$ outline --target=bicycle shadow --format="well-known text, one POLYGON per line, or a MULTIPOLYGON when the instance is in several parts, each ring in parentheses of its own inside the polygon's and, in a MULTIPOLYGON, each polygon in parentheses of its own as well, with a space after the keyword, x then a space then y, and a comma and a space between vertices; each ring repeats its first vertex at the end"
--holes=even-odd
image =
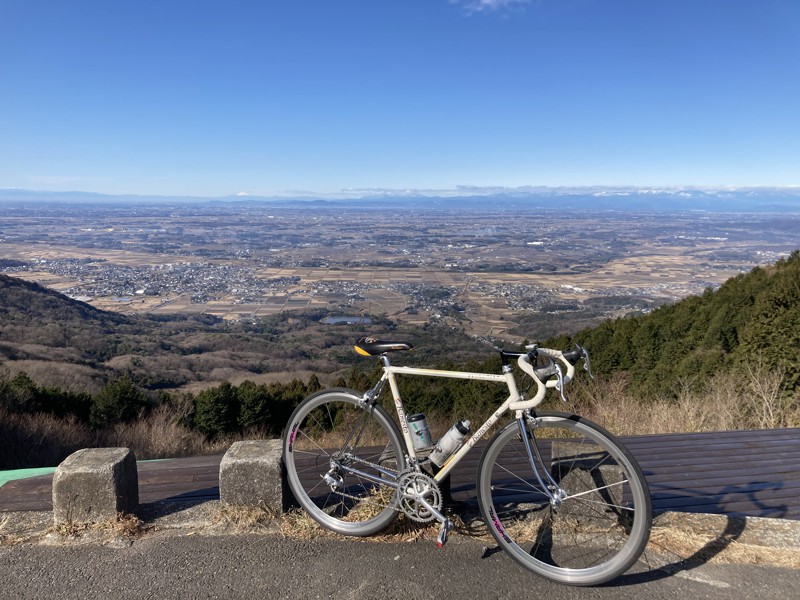
POLYGON ((777 505, 759 497, 758 493, 783 489, 784 483, 755 481, 744 484, 727 486, 712 494, 695 493, 684 488, 655 484, 650 485, 654 506, 661 506, 658 515, 673 512, 672 518, 664 525, 659 524, 657 518, 647 549, 634 568, 645 569, 625 574, 606 584, 605 587, 620 587, 655 581, 698 568, 722 554, 746 532, 747 520, 741 513, 725 514, 725 507, 733 500, 751 506, 749 512, 758 512, 761 517, 780 518, 789 514, 789 507, 784 504, 777 505), (705 530, 694 534, 713 534, 713 538, 696 550, 687 549, 688 556, 675 547, 675 542, 664 542, 659 539, 659 529, 666 530, 669 541, 669 528, 679 529, 681 514, 685 514, 695 527, 701 527, 705 530), (670 510, 668 500, 677 498, 702 498, 707 509, 704 513, 677 508, 670 510), (708 531, 717 526, 720 517, 724 519, 724 526, 721 531, 708 531))
POLYGON ((210 501, 219 499, 219 486, 212 486, 206 488, 189 491, 157 499, 147 502, 140 502, 134 511, 136 516, 145 521, 150 521, 154 519, 164 518, 169 516, 206 503, 210 501))
MULTIPOLYGON (((642 556, 629 572, 604 585, 603 587, 621 587, 656 581, 698 568, 723 553, 746 532, 747 519, 739 514, 725 514, 725 507, 734 499, 751 507, 748 512, 758 512, 760 516, 775 518, 786 517, 790 512, 788 506, 760 498, 759 494, 784 488, 784 483, 755 481, 746 484, 727 486, 712 494, 700 493, 674 486, 651 484, 651 495, 658 514, 672 513, 672 517, 664 524, 660 524, 657 519, 651 535, 651 540, 642 556), (666 543, 660 539, 659 530, 681 529, 680 514, 685 514, 694 527, 704 529, 694 533, 714 536, 698 549, 686 548, 686 553, 675 547, 677 542, 668 538, 666 543), (706 512, 670 508, 670 500, 674 503, 676 499, 701 498, 706 512), (719 522, 722 518, 724 523, 720 530, 719 522)), ((502 550, 497 546, 485 549, 482 558, 487 558, 502 550)), ((472 503, 457 503, 462 510, 470 507, 472 503)), ((477 535, 478 529, 472 531, 477 535)), ((474 523, 474 513, 471 519, 474 523)))

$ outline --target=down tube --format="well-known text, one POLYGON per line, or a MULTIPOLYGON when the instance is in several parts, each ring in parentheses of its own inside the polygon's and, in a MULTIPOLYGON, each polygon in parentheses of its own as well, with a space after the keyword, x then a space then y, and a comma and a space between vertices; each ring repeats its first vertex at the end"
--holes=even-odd
POLYGON ((480 439, 502 416, 507 411, 508 407, 512 401, 513 396, 510 396, 489 418, 476 432, 457 452, 447 459, 442 467, 433 478, 440 483, 460 461, 475 445, 480 439))

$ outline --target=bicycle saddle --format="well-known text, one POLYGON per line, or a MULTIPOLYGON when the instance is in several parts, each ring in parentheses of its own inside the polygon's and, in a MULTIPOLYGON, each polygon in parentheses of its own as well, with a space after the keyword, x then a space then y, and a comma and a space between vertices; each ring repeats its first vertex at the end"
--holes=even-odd
POLYGON ((405 342, 380 340, 376 338, 366 337, 358 340, 355 344, 354 348, 357 353, 364 356, 376 356, 391 351, 396 351, 409 350, 413 348, 412 344, 405 342))

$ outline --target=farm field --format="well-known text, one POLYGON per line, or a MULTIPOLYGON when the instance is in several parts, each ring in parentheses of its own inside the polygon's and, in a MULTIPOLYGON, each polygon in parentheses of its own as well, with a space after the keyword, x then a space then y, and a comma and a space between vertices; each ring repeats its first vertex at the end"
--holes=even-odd
POLYGON ((92 207, 91 216, 57 206, 19 207, 0 217, 0 267, 5 273, 38 283, 104 309, 123 313, 208 314, 228 320, 251 320, 304 309, 326 309, 330 314, 384 316, 398 322, 421 324, 438 319, 475 336, 519 337, 518 326, 533 315, 550 315, 558 321, 579 323, 651 308, 705 290, 757 265, 769 264, 800 246, 800 215, 677 212, 643 213, 603 212, 577 215, 520 211, 397 210, 391 213, 279 207, 262 204, 200 206, 189 204, 141 211, 126 205, 92 207))

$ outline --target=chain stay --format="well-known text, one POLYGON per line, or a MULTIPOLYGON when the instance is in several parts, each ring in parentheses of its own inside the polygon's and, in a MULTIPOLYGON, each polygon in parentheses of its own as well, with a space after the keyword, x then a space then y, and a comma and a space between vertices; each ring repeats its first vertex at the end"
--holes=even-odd
MULTIPOLYGON (((354 500, 370 505, 381 506, 385 508, 390 508, 397 512, 403 512, 403 510, 396 505, 396 502, 391 505, 385 505, 383 503, 372 501, 368 497, 360 496, 355 496, 334 488, 337 486, 331 485, 331 492, 340 496, 354 500)), ((358 461, 368 466, 378 469, 384 469, 379 465, 358 457, 358 461)), ((399 489, 399 485, 396 482, 386 481, 386 485, 395 488, 395 490, 399 489)), ((398 474, 398 479, 404 474, 413 470, 407 469, 398 474)), ((324 480, 327 474, 319 476, 324 480)), ((351 456, 349 460, 353 460, 351 456)), ((342 460, 339 458, 335 460, 342 460)))
MULTIPOLYGON (((418 522, 429 522, 436 519, 436 515, 418 502, 416 495, 403 492, 398 501, 388 504, 371 500, 369 496, 356 496, 337 489, 335 484, 330 485, 331 492, 339 496, 367 504, 391 509, 397 512, 402 513, 412 520, 418 522)), ((433 496, 432 501, 427 503, 440 512, 442 508, 442 495, 438 485, 433 478, 410 467, 397 474, 398 483, 386 481, 386 485, 395 488, 396 494, 401 493, 402 488, 416 485, 415 480, 423 480, 427 488, 426 495, 433 496)), ((359 458, 358 461, 374 468, 383 469, 381 465, 359 458)), ((330 472, 325 475, 321 476, 327 483, 330 472)))

